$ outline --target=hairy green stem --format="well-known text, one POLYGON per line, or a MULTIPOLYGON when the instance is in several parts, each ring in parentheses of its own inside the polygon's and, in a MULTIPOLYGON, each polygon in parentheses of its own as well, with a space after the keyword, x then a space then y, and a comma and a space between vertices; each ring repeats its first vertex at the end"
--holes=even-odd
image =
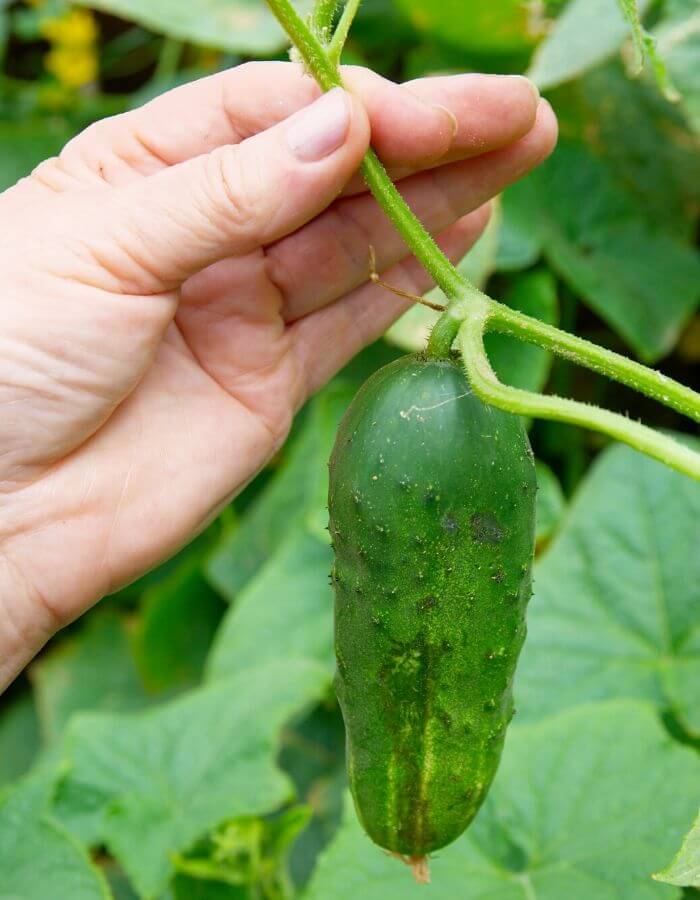
MULTIPOLYGON (((481 350, 482 365, 465 360, 469 374, 479 379, 479 390, 487 401, 526 415, 567 421, 596 429, 627 443, 696 478, 700 469, 700 456, 669 438, 619 415, 559 397, 530 394, 502 385, 484 364, 483 329, 497 330, 543 347, 645 394, 683 414, 700 422, 700 395, 659 373, 620 355, 543 323, 494 301, 469 282, 449 261, 409 207, 371 148, 363 160, 362 173, 369 188, 412 252, 451 302, 434 328, 428 343, 427 354, 438 357, 447 357, 463 322, 471 322, 460 344, 464 353, 481 350), (482 329, 476 340, 476 324, 482 329)), ((291 0, 267 0, 269 6, 297 48, 307 68, 324 90, 343 86, 337 63, 292 5, 291 0)), ((349 0, 344 34, 359 5, 355 0, 349 0)), ((320 0, 317 8, 330 5, 320 0)))
POLYGON ((345 7, 328 47, 328 56, 333 65, 337 67, 339 63, 352 23, 360 6, 361 0, 347 0, 345 7))
POLYGON ((470 383, 475 393, 486 403, 516 414, 564 422, 601 432, 642 452, 699 481, 700 477, 700 455, 674 439, 626 417, 598 407, 552 395, 543 395, 503 385, 493 371, 484 347, 483 338, 489 312, 478 308, 471 311, 461 325, 458 336, 461 353, 470 383))
POLYGON ((696 421, 700 421, 700 395, 686 386, 621 354, 601 347, 591 342, 513 310, 505 305, 492 301, 490 314, 486 324, 487 330, 505 333, 547 349, 562 357, 625 385, 659 402, 696 421))
POLYGON ((329 37, 334 19, 338 6, 340 0, 317 0, 311 18, 312 28, 315 35, 325 44, 329 37))
MULTIPOLYGON (((412 252, 449 299, 466 299, 480 292, 461 275, 443 253, 404 200, 374 152, 370 149, 363 160, 362 173, 368 186, 380 205, 397 229, 412 252)), ((296 46, 309 71, 324 90, 344 86, 337 66, 329 58, 326 50, 303 19, 299 15, 289 0, 268 0, 268 5, 296 46)))

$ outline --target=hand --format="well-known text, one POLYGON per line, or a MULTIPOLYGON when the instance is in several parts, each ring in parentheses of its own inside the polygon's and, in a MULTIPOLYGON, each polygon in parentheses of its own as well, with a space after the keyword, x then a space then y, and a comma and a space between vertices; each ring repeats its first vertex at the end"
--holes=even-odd
POLYGON ((188 541, 255 475, 285 439, 295 410, 354 354, 379 336, 405 308, 405 303, 368 282, 368 245, 377 247, 379 269, 397 286, 421 294, 431 285, 355 174, 370 138, 416 212, 455 261, 473 244, 487 221, 487 200, 544 159, 555 143, 556 123, 551 109, 523 78, 471 75, 428 79, 397 86, 359 68, 345 71, 351 94, 337 90, 319 100, 316 85, 292 64, 256 62, 180 88, 131 113, 96 123, 0 198, 3 243, 0 249, 0 685, 9 682, 48 638, 104 595, 137 577, 188 541))

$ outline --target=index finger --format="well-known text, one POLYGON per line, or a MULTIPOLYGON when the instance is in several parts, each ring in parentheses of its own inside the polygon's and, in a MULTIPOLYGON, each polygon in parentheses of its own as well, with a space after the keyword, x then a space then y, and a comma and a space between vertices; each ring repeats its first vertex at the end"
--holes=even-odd
MULTIPOLYGON (((201 79, 163 94, 139 109, 96 123, 68 144, 61 155, 61 168, 68 178, 103 180, 118 186, 212 151, 221 146, 238 143, 282 121, 317 98, 321 90, 296 64, 279 62, 253 62, 201 79)), ((395 177, 449 160, 487 152, 511 143, 531 129, 536 107, 536 95, 527 79, 511 76, 469 75, 419 80, 403 87, 360 67, 346 67, 343 72, 347 85, 363 101, 371 122, 373 145, 395 177)))

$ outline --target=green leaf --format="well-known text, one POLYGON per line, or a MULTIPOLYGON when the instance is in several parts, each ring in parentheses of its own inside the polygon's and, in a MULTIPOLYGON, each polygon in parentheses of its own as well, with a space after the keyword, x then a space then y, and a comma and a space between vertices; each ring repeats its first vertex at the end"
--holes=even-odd
POLYGON ((143 707, 150 702, 137 670, 124 624, 117 614, 108 610, 99 610, 89 616, 78 634, 60 643, 37 661, 30 669, 42 731, 46 740, 51 743, 58 738, 71 716, 76 712, 90 710, 130 710, 143 707))
POLYGON ((38 717, 32 695, 29 691, 25 691, 3 707, 0 717, 0 786, 23 775, 30 767, 40 749, 41 743, 38 717))
POLYGON ((700 153, 680 110, 663 98, 655 88, 644 81, 628 79, 619 64, 611 64, 590 73, 573 87, 553 98, 561 119, 563 131, 586 143, 595 155, 604 159, 616 182, 628 192, 641 216, 671 234, 676 235, 686 244, 693 244, 700 200, 700 153))
MULTIPOLYGON (((494 370, 503 383, 529 391, 540 391, 546 383, 551 369, 552 353, 527 343, 502 334, 488 334, 485 338, 485 346, 494 370)), ((558 323, 557 281, 547 269, 540 269, 514 276, 502 299, 507 305, 528 315, 553 325, 558 323)))
POLYGON ((21 178, 27 176, 43 160, 59 153, 63 146, 72 137, 72 132, 66 124, 57 118, 16 123, 12 122, 0 122, 0 191, 5 190, 21 178))
POLYGON ((533 175, 533 183, 537 189, 539 217, 538 227, 549 263, 588 304, 630 344, 645 361, 655 361, 672 348, 682 328, 700 300, 700 256, 695 249, 660 227, 615 175, 603 159, 595 156, 582 144, 562 141, 554 156, 533 175))
POLYGON ((682 107, 690 124, 696 133, 700 133, 700 8, 695 0, 670 0, 666 5, 668 14, 654 31, 657 42, 657 50, 662 59, 666 62, 674 88, 679 92, 682 107))
MULTIPOLYGON (((557 20, 548 36, 537 48, 527 75, 543 90, 549 89, 579 76, 614 55, 629 34, 629 28, 617 3, 612 0, 572 0, 557 20)), ((639 8, 642 13, 650 6, 650 0, 640 0, 639 8)))
POLYGON ((537 229, 532 227, 537 218, 532 206, 537 204, 537 198, 533 192, 531 182, 527 179, 520 181, 505 191, 501 198, 502 220, 496 263, 496 268, 500 271, 510 271, 528 268, 538 260, 542 251, 542 242, 537 229))
POLYGON ((144 593, 141 614, 134 637, 135 651, 140 670, 149 689, 156 691, 171 690, 193 685, 200 680, 206 658, 226 606, 203 577, 203 560, 199 554, 192 554, 161 584, 155 586, 144 593))
POLYGON ((538 489, 536 500, 536 542, 539 549, 550 540, 558 527, 566 507, 566 501, 560 483, 550 468, 540 461, 536 461, 538 489))
POLYGON ((342 815, 343 795, 347 786, 344 755, 345 734, 342 718, 335 696, 321 703, 306 717, 283 729, 279 759, 281 767, 292 776, 300 800, 308 804, 314 813, 311 822, 293 845, 289 866, 294 882, 299 885, 306 883, 315 865, 318 854, 327 844, 337 829, 342 815))
POLYGON ((403 10, 418 30, 465 49, 486 53, 506 53, 528 49, 537 37, 533 30, 534 18, 521 0, 491 0, 487 3, 476 0, 396 0, 398 7, 403 10))
POLYGON ((326 523, 324 519, 321 525, 319 518, 324 518, 327 490, 326 466, 332 447, 338 422, 357 389, 352 382, 338 378, 313 400, 301 432, 288 451, 288 459, 261 496, 247 513, 240 527, 225 536, 210 558, 206 568, 207 575, 212 583, 226 598, 233 600, 241 589, 260 569, 267 558, 272 555, 290 532, 299 527, 321 532, 326 523))
MULTIPOLYGON (((77 0, 83 5, 136 23, 151 30, 174 38, 208 47, 251 55, 260 54, 271 54, 287 45, 288 41, 263 0, 200 0, 196 3, 183 3, 178 0, 149 0, 148 4, 140 0, 77 0)), ((309 8, 310 3, 300 3, 301 11, 309 8)))
POLYGON ((683 841, 683 844, 671 863, 660 872, 654 875, 654 879, 670 884, 682 886, 700 887, 700 813, 683 841))
POLYGON ((216 679, 244 672, 253 665, 284 658, 316 660, 331 671, 333 664, 333 597, 328 578, 332 563, 332 552, 330 546, 313 535, 297 528, 289 536, 278 551, 246 586, 228 613, 217 636, 207 667, 208 678, 216 679))
MULTIPOLYGON (((440 851, 432 862, 431 896, 443 900, 469 896, 469 900, 649 900, 673 896, 666 887, 654 883, 649 876, 694 812, 696 787, 700 776, 700 762, 693 752, 670 741, 651 709, 639 703, 619 702, 581 707, 533 726, 512 726, 499 772, 484 807, 471 827, 455 844, 440 851)), ((413 883, 405 867, 372 844, 362 831, 349 804, 344 825, 322 858, 303 900, 411 900, 425 897, 426 888, 413 883)))
POLYGON ((700 734, 700 553, 700 485, 628 448, 614 446, 598 459, 569 507, 566 520, 554 543, 536 567, 535 594, 528 613, 528 634, 516 681, 516 700, 521 718, 535 719, 590 700, 613 698, 644 698, 662 709, 670 706, 688 730, 700 734))
POLYGON ((47 809, 54 773, 51 769, 44 767, 22 781, 0 801, 0 870, 2 877, 0 884, 0 900, 46 900, 50 898, 69 898, 73 900, 108 900, 111 896, 104 877, 92 863, 85 849, 48 814, 47 809))
POLYGON ((143 898, 153 898, 164 890, 173 873, 171 857, 188 849, 194 842, 228 818, 270 812, 289 798, 293 788, 274 763, 280 727, 293 715, 316 700, 329 682, 325 670, 310 663, 282 661, 246 671, 241 675, 193 692, 150 712, 128 715, 84 714, 73 721, 67 732, 65 751, 72 768, 67 780, 75 787, 104 795, 104 840, 143 898))

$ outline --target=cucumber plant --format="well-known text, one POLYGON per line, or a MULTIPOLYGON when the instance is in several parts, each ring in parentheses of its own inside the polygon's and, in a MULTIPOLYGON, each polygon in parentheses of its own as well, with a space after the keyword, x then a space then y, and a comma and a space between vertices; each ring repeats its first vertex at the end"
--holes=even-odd
MULTIPOLYGON (((402 198, 371 148, 361 165, 366 184, 420 262, 449 300, 422 355, 405 358, 376 373, 360 391, 341 424, 330 464, 330 527, 335 554, 337 688, 346 726, 348 774, 358 816, 373 841, 411 865, 418 881, 428 881, 427 855, 455 839, 474 818, 495 773, 512 708, 511 683, 525 632, 525 609, 530 593, 534 537, 534 462, 520 416, 558 420, 600 431, 700 481, 700 454, 670 437, 608 410, 567 399, 513 388, 498 381, 484 348, 484 334, 494 330, 537 345, 624 384, 700 422, 700 394, 632 360, 513 310, 477 289, 447 259, 402 198), (452 356, 456 341, 462 368, 452 356)), ((334 30, 337 0, 319 0, 308 24, 288 0, 266 0, 296 47, 295 52, 324 90, 343 85, 337 64, 359 0, 348 0, 334 30)))

